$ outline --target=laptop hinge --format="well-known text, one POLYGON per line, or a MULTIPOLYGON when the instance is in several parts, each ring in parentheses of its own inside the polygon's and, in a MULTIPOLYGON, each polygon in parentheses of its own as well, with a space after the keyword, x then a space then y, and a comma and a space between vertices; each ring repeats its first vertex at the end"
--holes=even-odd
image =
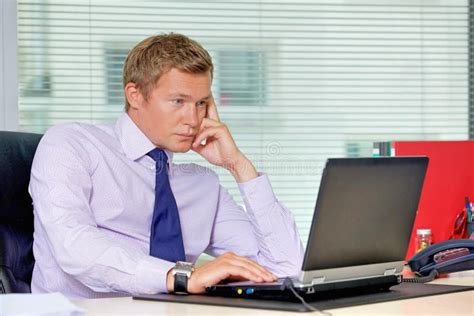
POLYGON ((312 285, 324 283, 324 282, 326 278, 325 276, 320 276, 322 277, 316 277, 312 279, 312 285))
POLYGON ((392 268, 394 269, 389 269, 385 270, 384 275, 385 276, 391 275, 395 275, 396 271, 396 268, 392 268))

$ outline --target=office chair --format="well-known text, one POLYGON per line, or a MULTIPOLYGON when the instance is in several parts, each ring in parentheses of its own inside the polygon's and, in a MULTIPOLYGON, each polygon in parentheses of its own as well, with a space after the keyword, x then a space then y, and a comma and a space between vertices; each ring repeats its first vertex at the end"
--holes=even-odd
POLYGON ((28 133, 0 131, 0 293, 27 293, 31 292, 30 286, 33 267, 35 262, 32 251, 33 237, 33 210, 32 201, 28 191, 31 166, 35 151, 42 135, 28 133))

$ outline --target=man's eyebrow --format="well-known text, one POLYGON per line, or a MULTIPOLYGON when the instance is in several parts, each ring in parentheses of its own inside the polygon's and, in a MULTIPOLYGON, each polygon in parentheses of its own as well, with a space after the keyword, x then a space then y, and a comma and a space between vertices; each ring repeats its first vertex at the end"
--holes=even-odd
MULTIPOLYGON (((167 96, 170 98, 179 98, 190 99, 193 97, 191 96, 186 94, 178 93, 172 93, 167 96)), ((212 94, 208 94, 210 95, 204 97, 198 100, 206 100, 206 101, 211 98, 212 94)))
POLYGON ((171 93, 173 94, 169 94, 168 97, 177 98, 175 97, 182 98, 189 98, 187 99, 191 98, 191 96, 186 94, 178 93, 171 93))

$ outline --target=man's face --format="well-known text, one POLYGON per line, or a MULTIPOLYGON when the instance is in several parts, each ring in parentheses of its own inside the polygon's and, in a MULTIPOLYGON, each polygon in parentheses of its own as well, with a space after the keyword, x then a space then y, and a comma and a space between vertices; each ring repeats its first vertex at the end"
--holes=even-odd
POLYGON ((155 146, 175 152, 186 152, 190 150, 193 141, 199 130, 201 123, 207 112, 207 105, 211 97, 211 77, 210 72, 199 74, 195 74, 184 72, 175 68, 173 68, 162 75, 149 95, 146 102, 141 93, 134 103, 131 103, 131 107, 128 113, 132 119, 155 146))

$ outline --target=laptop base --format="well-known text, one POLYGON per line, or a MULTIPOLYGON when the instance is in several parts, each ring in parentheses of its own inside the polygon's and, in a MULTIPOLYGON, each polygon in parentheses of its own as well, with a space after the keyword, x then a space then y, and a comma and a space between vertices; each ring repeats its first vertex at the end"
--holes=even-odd
POLYGON ((290 287, 307 301, 324 300, 330 298, 343 297, 387 291, 392 286, 401 283, 401 277, 396 275, 385 276, 361 279, 319 284, 304 287, 294 286, 290 278, 280 279, 274 283, 267 283, 261 284, 246 282, 240 282, 232 284, 223 284, 211 286, 206 289, 207 295, 212 296, 254 299, 276 300, 280 300, 298 302, 299 300, 292 291, 290 287))

